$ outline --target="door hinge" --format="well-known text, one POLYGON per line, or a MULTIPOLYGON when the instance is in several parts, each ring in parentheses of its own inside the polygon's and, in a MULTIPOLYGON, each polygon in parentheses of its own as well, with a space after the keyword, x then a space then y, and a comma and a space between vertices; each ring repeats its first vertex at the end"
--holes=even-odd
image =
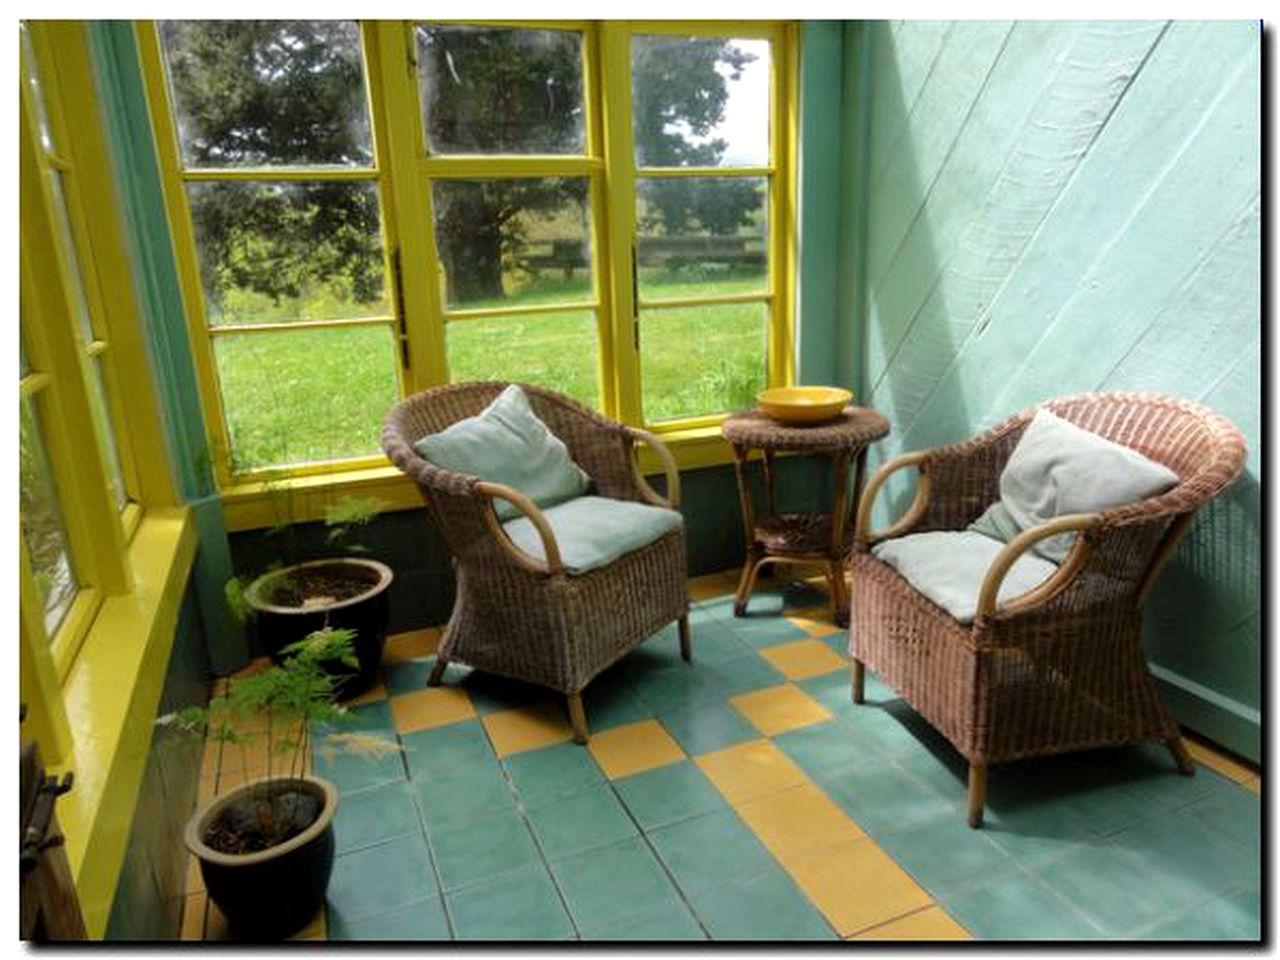
POLYGON ((410 365, 409 348, 405 314, 404 293, 402 271, 402 257, 400 248, 396 247, 392 249, 391 262, 393 286, 394 306, 397 324, 397 333, 403 370, 408 370, 410 365))

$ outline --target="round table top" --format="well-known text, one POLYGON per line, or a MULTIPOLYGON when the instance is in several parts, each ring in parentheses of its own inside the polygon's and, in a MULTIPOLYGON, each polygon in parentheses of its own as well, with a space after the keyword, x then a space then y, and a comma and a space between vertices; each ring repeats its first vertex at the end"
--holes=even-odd
POLYGON ((855 449, 887 435, 890 428, 886 417, 872 409, 850 406, 845 408, 837 418, 808 425, 785 424, 756 409, 734 413, 722 423, 722 435, 733 445, 772 450, 822 450, 855 449))

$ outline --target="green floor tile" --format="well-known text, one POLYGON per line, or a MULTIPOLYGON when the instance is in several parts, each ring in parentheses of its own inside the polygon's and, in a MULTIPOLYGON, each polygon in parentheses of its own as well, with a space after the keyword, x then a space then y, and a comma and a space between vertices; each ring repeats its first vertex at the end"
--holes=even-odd
POLYGON ((832 940, 838 937, 781 868, 775 868, 745 879, 712 888, 690 899, 693 910, 714 940, 832 940))
POLYGON ((758 601, 753 599, 748 616, 740 618, 736 617, 723 621, 746 645, 758 649, 800 639, 806 639, 810 636, 805 630, 794 625, 779 612, 757 612, 758 601))
POLYGON ((928 823, 963 816, 963 797, 945 797, 909 775, 891 761, 881 757, 869 757, 854 766, 833 771, 817 771, 812 775, 832 800, 842 807, 865 831, 878 838, 928 823))
POLYGON ((383 677, 389 696, 412 692, 426 688, 429 676, 434 666, 435 658, 429 657, 389 664, 383 667, 383 677))
POLYGON ((515 809, 516 801, 506 778, 497 763, 453 768, 414 782, 416 797, 421 815, 429 833, 435 835, 459 828, 473 821, 515 809))
POLYGON ((386 840, 421 831, 422 827, 410 784, 406 781, 396 781, 360 791, 346 792, 341 795, 334 821, 336 852, 339 856, 386 840))
POLYGON ((943 898, 942 902, 947 912, 977 939, 1085 940, 1100 938, 1101 932, 1067 901, 1038 879, 1028 874, 1018 872, 998 878, 986 884, 943 898))
POLYGON ((1184 887, 1187 900, 1198 901, 1244 886, 1254 886, 1260 881, 1261 849, 1249 850, 1187 813, 1170 817, 1160 816, 1107 837, 1108 844, 1126 852, 1159 883, 1184 887))
POLYGON ((575 931, 545 867, 537 863, 444 895, 457 939, 506 940, 556 940, 575 935, 575 931))
POLYGON ((721 659, 706 664, 702 667, 724 693, 725 698, 788 682, 787 677, 754 652, 748 652, 740 656, 721 659))
POLYGON ((498 815, 476 820, 456 830, 433 833, 431 842, 442 886, 449 891, 500 875, 523 866, 539 862, 540 856, 522 816, 514 809, 498 815))
POLYGON ((835 771, 861 762, 867 758, 867 750, 848 735, 847 729, 833 720, 782 733, 773 738, 775 744, 781 749, 803 770, 812 777, 819 771, 835 771))
MULTIPOLYGON (((1221 787, 1181 809, 1187 815, 1226 835, 1249 851, 1261 851, 1261 796, 1233 784, 1221 787)), ((1201 779, 1199 772, 1194 779, 1201 779)))
POLYGON ((497 765, 497 760, 481 723, 477 720, 470 720, 439 727, 400 735, 410 779, 419 780, 461 767, 476 765, 497 765))
POLYGON ((889 834, 883 841, 883 849, 924 888, 935 897, 986 882, 993 877, 1006 875, 1016 869, 1013 859, 987 836, 984 831, 971 829, 965 820, 957 816, 928 822, 915 828, 889 834))
POLYGON ((648 832, 648 838, 686 897, 775 868, 775 861, 733 810, 724 809, 648 832))
POLYGON ((345 919, 340 914, 329 914, 326 938, 331 941, 390 941, 449 940, 451 936, 441 898, 437 895, 426 900, 352 920, 345 919))
POLYGON ((884 705, 865 703, 839 717, 838 722, 845 725, 855 742, 868 751, 890 758, 909 755, 915 753, 927 752, 927 743, 936 741, 937 734, 902 701, 888 701, 884 705))
POLYGON ((646 831, 700 815, 725 807, 725 802, 703 773, 691 761, 685 761, 644 772, 614 781, 613 786, 636 821, 646 831))
POLYGON ((1256 891, 1248 890, 1210 900, 1161 921, 1141 934, 1142 939, 1162 939, 1207 941, 1228 940, 1260 940, 1262 904, 1260 896, 1256 891))
POLYGON ((529 806, 544 799, 577 792, 604 780, 604 776, 592 758, 590 752, 581 745, 569 742, 516 754, 506 758, 503 762, 522 802, 529 806))
POLYGON ((735 744, 759 738, 759 733, 741 714, 726 703, 704 703, 690 707, 658 712, 658 719, 665 729, 680 745, 685 752, 691 756, 716 750, 735 744))
POLYGON ((589 728, 594 733, 602 732, 611 728, 651 718, 654 714, 652 709, 637 696, 629 684, 620 681, 604 682, 600 678, 587 687, 583 694, 583 702, 589 728))
POLYGON ((642 701, 657 714, 690 708, 710 703, 720 703, 729 695, 718 683, 707 664, 680 662, 676 665, 653 673, 632 681, 633 688, 642 701))
POLYGON ((420 833, 404 837, 336 858, 327 894, 328 916, 345 924, 359 919, 429 898, 438 891, 425 839, 420 833))
POLYGON ((477 670, 471 672, 459 683, 459 687, 467 692, 478 714, 485 715, 502 710, 511 709, 545 700, 550 694, 546 687, 485 673, 477 670))
MULTIPOLYGON (((387 783, 406 779, 406 769, 402 753, 398 750, 391 750, 381 754, 357 753, 334 750, 328 753, 323 743, 318 742, 313 754, 314 766, 316 775, 333 783, 341 795, 387 783)), ((399 744, 393 736, 378 736, 389 744, 399 744)))
POLYGON ((818 702, 832 714, 838 717, 871 704, 870 703, 860 706, 853 703, 851 697, 851 682, 847 671, 834 671, 819 676, 797 681, 797 685, 809 696, 818 702))
POLYGON ((675 910, 680 904, 680 898, 646 844, 638 837, 611 846, 594 849, 554 861, 550 866, 578 929, 591 929, 635 917, 675 910))
POLYGON ((706 934, 683 903, 661 911, 582 931, 582 940, 609 941, 687 941, 707 939, 706 934))
POLYGON ((620 841, 637 835, 636 827, 609 785, 600 784, 575 794, 545 799, 539 803, 526 805, 526 815, 545 857, 550 860, 620 841))
POLYGON ((711 662, 730 657, 741 656, 752 649, 740 640, 735 633, 720 621, 710 620, 692 628, 691 641, 694 662, 711 662))

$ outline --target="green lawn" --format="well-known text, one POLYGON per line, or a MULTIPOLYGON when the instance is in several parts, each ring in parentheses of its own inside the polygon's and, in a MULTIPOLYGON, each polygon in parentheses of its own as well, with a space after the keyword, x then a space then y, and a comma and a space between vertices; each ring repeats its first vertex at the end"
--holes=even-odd
MULTIPOLYGON (((224 397, 235 469, 377 453, 382 417, 398 395, 395 346, 386 328, 353 328, 227 336, 215 340, 216 360, 224 397)), ((646 419, 654 421, 751 406, 765 381, 766 309, 763 304, 734 304, 716 307, 654 309, 641 314, 641 369, 646 419)), ((448 324, 446 347, 452 379, 510 379, 544 385, 599 407, 597 322, 591 310, 577 310, 523 317, 458 321, 448 324)), ((757 291, 764 286, 760 276, 698 277, 659 270, 641 276, 642 295, 655 299, 757 291)), ((511 290, 505 300, 466 304, 470 307, 568 302, 587 298, 586 280, 580 275, 569 281, 545 277, 511 290)))

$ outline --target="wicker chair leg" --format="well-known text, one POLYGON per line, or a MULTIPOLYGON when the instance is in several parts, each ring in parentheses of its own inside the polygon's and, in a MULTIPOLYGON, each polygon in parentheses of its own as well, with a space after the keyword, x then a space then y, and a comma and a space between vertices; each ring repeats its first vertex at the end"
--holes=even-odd
POLYGON ((567 695, 567 706, 573 732, 573 738, 576 743, 585 744, 589 741, 589 733, 580 692, 567 695))
POLYGON ((830 590, 833 622, 838 626, 846 628, 849 624, 849 598, 845 586, 843 564, 841 560, 832 559, 828 563, 827 577, 830 584, 830 590))
POLYGON ((431 687, 439 686, 448 665, 448 660, 441 656, 437 656, 435 664, 427 681, 427 685, 431 687))
POLYGON ((685 614, 678 619, 678 627, 682 660, 688 662, 692 661, 690 629, 688 614, 685 614))
POLYGON ((754 587, 756 579, 764 562, 763 558, 755 553, 749 553, 744 565, 741 578, 735 595, 734 612, 735 617, 742 617, 746 615, 747 605, 754 587))
POLYGON ((970 763, 968 775, 968 823, 970 827, 977 828, 982 825, 987 779, 987 768, 985 764, 975 763, 970 763))
POLYGON ((1174 760, 1180 773, 1185 776, 1195 776, 1196 766, 1180 735, 1174 735, 1164 741, 1174 760))
POLYGON ((864 704, 865 672, 865 668, 861 661, 855 659, 851 661, 851 691, 852 701, 857 704, 864 704))

